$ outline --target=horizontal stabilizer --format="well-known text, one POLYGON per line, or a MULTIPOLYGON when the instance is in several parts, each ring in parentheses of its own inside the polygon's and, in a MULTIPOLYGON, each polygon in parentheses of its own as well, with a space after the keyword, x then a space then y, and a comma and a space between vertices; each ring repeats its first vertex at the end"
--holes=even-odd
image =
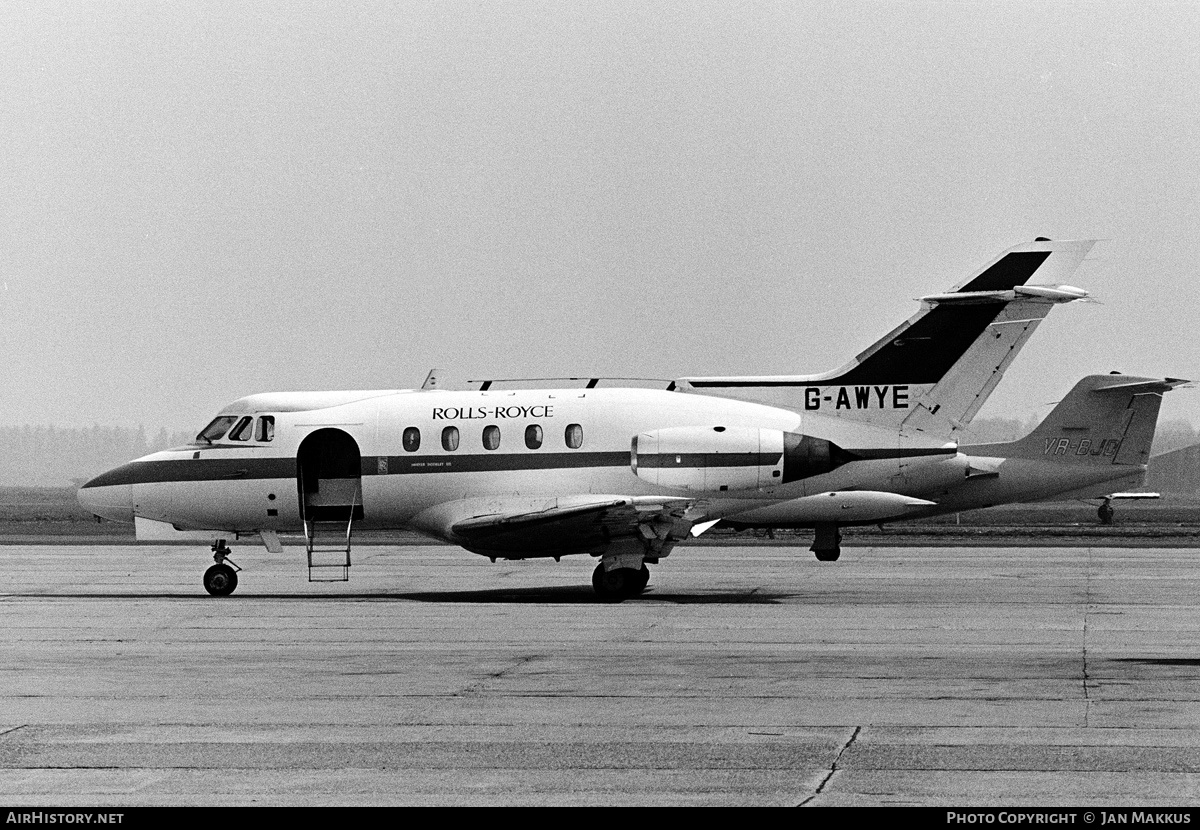
POLYGON ((928 295, 918 298, 922 302, 938 304, 973 304, 1003 302, 1011 302, 1023 297, 1036 298, 1053 303, 1064 303, 1088 298, 1090 294, 1087 290, 1070 286, 1016 286, 1012 290, 996 291, 957 292, 928 295))
MULTIPOLYGON (((1106 385, 1102 383, 1093 390, 1098 393, 1125 393, 1132 394, 1155 393, 1162 393, 1190 383, 1188 380, 1171 378, 1144 380, 1140 379, 1128 382, 1116 382, 1106 385)), ((1124 376, 1112 376, 1118 378, 1124 376)))

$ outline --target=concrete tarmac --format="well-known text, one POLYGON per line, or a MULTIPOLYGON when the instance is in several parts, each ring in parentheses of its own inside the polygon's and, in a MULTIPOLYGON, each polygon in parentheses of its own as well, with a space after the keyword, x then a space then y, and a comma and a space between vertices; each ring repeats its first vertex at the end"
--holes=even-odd
POLYGON ((262 805, 832 805, 1175 807, 1200 805, 1200 556, 1192 549, 1050 548, 847 548, 838 563, 819 563, 802 546, 681 547, 656 567, 646 596, 614 605, 593 600, 589 558, 495 563, 448 546, 358 547, 349 583, 309 584, 301 548, 273 555, 249 544, 234 547, 242 584, 231 598, 210 598, 199 583, 212 558, 203 547, 0 545, 6 566, 0 593, 0 804, 8 806, 262 805))

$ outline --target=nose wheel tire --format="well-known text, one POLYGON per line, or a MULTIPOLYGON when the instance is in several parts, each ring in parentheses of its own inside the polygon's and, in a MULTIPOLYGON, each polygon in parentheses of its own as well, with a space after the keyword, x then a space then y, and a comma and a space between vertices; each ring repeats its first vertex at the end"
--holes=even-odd
POLYGON ((232 593, 238 585, 237 572, 230 566, 223 564, 215 564, 206 571, 203 578, 204 587, 209 594, 215 596, 226 596, 232 593))

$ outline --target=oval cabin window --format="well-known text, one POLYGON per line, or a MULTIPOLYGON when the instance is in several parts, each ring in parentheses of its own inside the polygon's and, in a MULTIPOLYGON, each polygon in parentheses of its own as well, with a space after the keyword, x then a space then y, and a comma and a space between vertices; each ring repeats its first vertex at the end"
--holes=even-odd
POLYGON ((443 448, 447 451, 453 451, 457 449, 459 444, 459 431, 456 427, 448 426, 442 432, 441 440, 443 448))
POLYGON ((534 424, 526 427, 525 434, 525 443, 528 449, 539 449, 543 442, 543 432, 541 426, 534 424))
POLYGON ((408 427, 403 431, 402 440, 403 449, 407 452, 414 452, 419 449, 421 438, 419 429, 415 427, 408 427))
POLYGON ((581 447, 583 440, 583 433, 582 426, 578 424, 569 424, 565 431, 565 441, 567 446, 572 449, 577 449, 581 447))
POLYGON ((500 430, 498 426, 494 425, 489 425, 484 428, 483 435, 483 445, 486 450, 496 450, 500 444, 500 430))

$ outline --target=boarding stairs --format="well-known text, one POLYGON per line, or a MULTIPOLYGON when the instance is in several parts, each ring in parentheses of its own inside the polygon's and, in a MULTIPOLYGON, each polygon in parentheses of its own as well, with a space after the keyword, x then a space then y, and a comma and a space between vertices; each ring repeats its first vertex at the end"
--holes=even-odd
POLYGON ((359 481, 352 479, 323 479, 317 492, 306 494, 303 522, 308 563, 308 582, 347 582, 351 565, 351 545, 354 519, 362 516, 361 485, 359 481))

